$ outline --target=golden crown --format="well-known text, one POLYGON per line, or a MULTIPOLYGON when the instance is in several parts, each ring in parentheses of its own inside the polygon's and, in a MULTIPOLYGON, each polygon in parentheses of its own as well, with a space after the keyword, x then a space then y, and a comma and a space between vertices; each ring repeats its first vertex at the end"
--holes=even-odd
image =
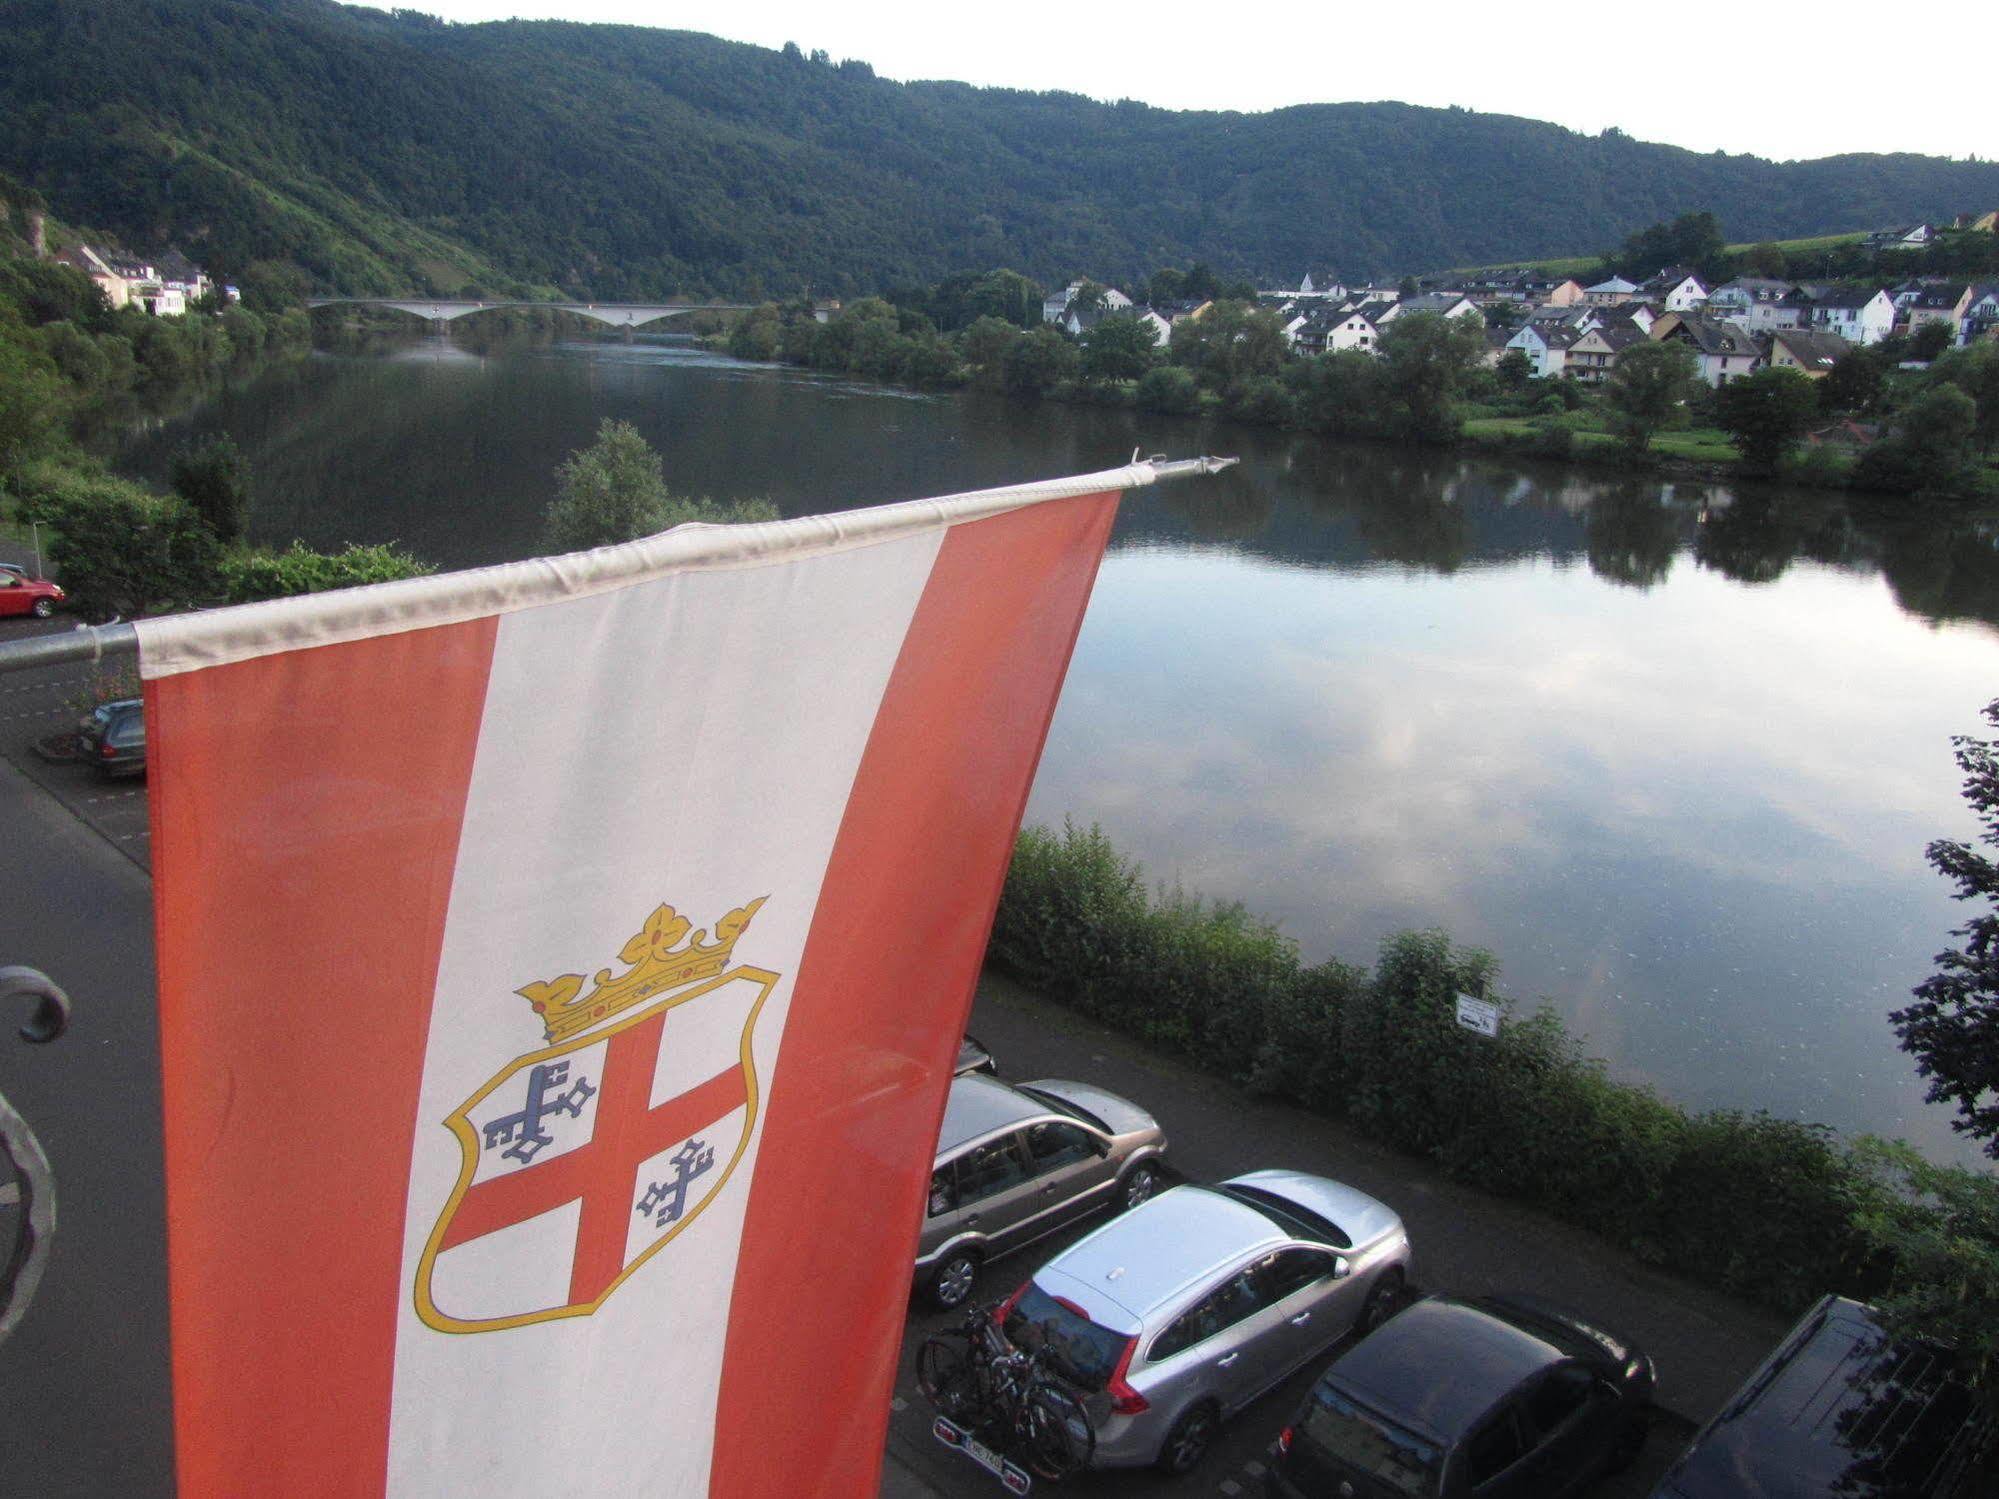
POLYGON ((517 990, 543 1018, 547 1040, 561 1041, 607 1018, 670 990, 718 975, 725 969, 734 945, 767 898, 762 897, 731 911, 714 924, 714 941, 668 905, 660 905, 621 950, 618 958, 628 966, 627 972, 614 980, 608 967, 597 971, 589 994, 583 994, 585 980, 581 974, 567 974, 551 980, 532 982, 517 990))

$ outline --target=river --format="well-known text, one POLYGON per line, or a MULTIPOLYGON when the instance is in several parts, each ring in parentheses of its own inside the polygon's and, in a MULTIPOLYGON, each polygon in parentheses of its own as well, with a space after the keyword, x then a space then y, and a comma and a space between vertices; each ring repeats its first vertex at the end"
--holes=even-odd
POLYGON ((557 464, 608 416, 632 421, 661 453, 673 488, 722 497, 768 495, 789 515, 1111 467, 1140 451, 1238 453, 1239 471, 1135 493, 1123 505, 1029 804, 1031 820, 1098 822, 1155 882, 1245 905, 1293 937, 1304 955, 1370 963, 1384 934, 1432 925, 1498 955, 1501 990, 1528 1008, 1545 998, 1614 1072, 1694 1108, 1743 1107, 1904 1137, 1941 1159, 1975 1159, 1922 1089, 1886 1022, 1965 913, 1922 857, 1928 839, 1975 836, 1948 743, 1999 693, 1999 551, 1992 533, 1950 514, 1843 503, 1838 497, 1644 482, 1500 459, 1354 445, 1093 408, 920 395, 725 359, 673 340, 540 345, 481 355, 433 338, 374 355, 314 355, 128 434, 116 462, 155 482, 191 434, 228 431, 254 466, 258 538, 326 545, 393 540, 449 568, 531 555, 557 464))

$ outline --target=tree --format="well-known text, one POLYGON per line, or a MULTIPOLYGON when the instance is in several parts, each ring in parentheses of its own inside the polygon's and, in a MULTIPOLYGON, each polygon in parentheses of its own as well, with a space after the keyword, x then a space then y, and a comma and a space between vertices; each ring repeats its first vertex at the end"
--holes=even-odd
POLYGON ((661 458, 630 423, 605 418, 592 445, 571 455, 556 471, 557 492, 548 509, 545 542, 554 551, 575 551, 632 540, 665 528, 669 495, 663 479, 661 458))
POLYGON ((67 404, 67 393, 55 365, 34 334, 23 328, 11 310, 0 304, 0 473, 37 454, 58 437, 67 404))
POLYGON ((1725 238, 1718 220, 1712 212, 1685 212, 1669 222, 1653 224, 1628 236, 1614 262, 1616 270, 1641 280, 1669 267, 1685 265, 1711 281, 1727 271, 1725 238))
POLYGON ((1139 380, 1158 361, 1158 351, 1152 325, 1129 314, 1118 314, 1103 318, 1083 334, 1081 367, 1084 378, 1095 381, 1139 380))
POLYGON ((99 475, 72 475, 37 508, 41 518, 55 522, 49 556, 78 610, 86 615, 135 617, 174 606, 208 600, 221 591, 217 568, 221 552, 212 532, 180 498, 156 495, 126 481, 99 475))
POLYGON ((1948 323, 1938 320, 1930 320, 1915 329, 1910 337, 1908 355, 1913 360, 1927 362, 1936 360, 1949 349, 1952 341, 1952 329, 1948 323))
MULTIPOLYGON (((1987 1155, 1999 1160, 1999 864, 1964 841, 1941 839, 1929 843, 1925 856, 1934 869, 1956 885, 1955 899, 1982 903, 1980 910, 1950 934, 1963 942, 1936 955, 1937 972, 1914 989, 1915 1003, 1889 1014, 1902 1049, 1915 1057, 1918 1073, 1928 1080, 1927 1101, 1954 1104, 1959 1116, 1951 1128, 1982 1142, 1987 1155)), ((1953 737, 1954 757, 1964 779, 1962 793, 1980 825, 1979 843, 1999 847, 1999 742, 1966 735, 1953 737)), ((1986 722, 1999 729, 1999 699, 1984 708, 1986 722)))
POLYGON ((1898 1338, 1921 1338, 1950 1348, 1989 1412, 1999 1416, 1999 1180, 1982 1173, 1927 1162, 1905 1143, 1864 1139, 1856 1145, 1856 1162, 1873 1177, 1876 1188, 1855 1214, 1855 1225, 1890 1269, 1888 1292, 1871 1298, 1888 1331, 1898 1338))
POLYGON ((1939 382, 1921 393, 1895 421, 1890 433, 1863 453, 1854 473, 1859 487, 1949 497, 1967 496, 1978 483, 1971 442, 1979 420, 1975 401, 1955 384, 1939 382))
POLYGON ((1471 317, 1447 318, 1433 312, 1400 315, 1384 329, 1380 343, 1384 386, 1393 408, 1392 422, 1399 434, 1414 441, 1439 442, 1454 440, 1463 425, 1457 401, 1485 352, 1482 320, 1471 317))
POLYGON ((1879 345, 1853 349, 1837 359, 1821 386, 1821 403, 1826 411, 1860 415, 1873 412, 1881 401, 1889 361, 1883 356, 1879 345))
POLYGON ((1818 396, 1811 378, 1792 368, 1769 368, 1732 381, 1717 392, 1717 425, 1729 435, 1746 468, 1757 473, 1770 473, 1814 424, 1818 416, 1818 396))
POLYGON ((1988 456, 1999 439, 1999 343, 1985 341, 1972 348, 1954 351, 1939 360, 1932 373, 1937 382, 1952 384, 1973 399, 1975 410, 1973 439, 1988 456))
POLYGON ((1532 378, 1532 364, 1524 350, 1512 348, 1502 355, 1495 369, 1495 374, 1502 388, 1512 391, 1523 390, 1532 378))
POLYGON ((1605 385, 1605 399, 1611 426, 1633 452, 1644 453, 1654 434, 1678 416, 1681 406, 1694 395, 1698 386, 1697 364, 1691 348, 1676 339, 1637 344, 1621 353, 1605 385))
POLYGON ((171 458, 169 485, 224 546, 241 542, 246 536, 252 501, 248 465, 229 436, 220 433, 203 441, 183 446, 171 458))
POLYGON ((1078 363, 1077 347, 1052 326, 1044 325, 1015 339, 1005 353, 1001 366, 1001 383, 1010 394, 1038 396, 1057 383, 1074 377, 1078 363))
POLYGON ((1023 335, 1020 329, 1008 321, 992 316, 981 316, 957 336, 960 353, 967 363, 986 373, 989 379, 996 381, 1008 351, 1023 335))

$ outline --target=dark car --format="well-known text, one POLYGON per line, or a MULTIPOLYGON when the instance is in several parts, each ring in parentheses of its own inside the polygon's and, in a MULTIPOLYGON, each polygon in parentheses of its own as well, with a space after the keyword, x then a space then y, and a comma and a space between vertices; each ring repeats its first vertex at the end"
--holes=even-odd
POLYGON ((1432 1295, 1405 1309, 1340 1356, 1317 1381, 1292 1424, 1284 1429, 1267 1483, 1270 1495, 1288 1499, 1432 1499, 1463 1494, 1485 1499, 1555 1499, 1636 1458, 1648 1428, 1654 1379, 1651 1361, 1626 1341, 1560 1308, 1519 1295, 1460 1300, 1432 1295))
POLYGON ((995 1059, 988 1049, 975 1038, 969 1035, 963 1037, 954 1070, 954 1075, 963 1076, 974 1072, 997 1077, 997 1068, 995 1059))
POLYGON ((141 699, 133 698, 104 703, 80 723, 78 732, 81 757, 107 776, 144 773, 146 766, 146 733, 141 699))
POLYGON ((1806 1314, 1668 1472, 1652 1499, 1960 1499, 1984 1499, 1999 1492, 1997 1433, 1940 1349, 1890 1340, 1865 1304, 1828 1295, 1806 1314))

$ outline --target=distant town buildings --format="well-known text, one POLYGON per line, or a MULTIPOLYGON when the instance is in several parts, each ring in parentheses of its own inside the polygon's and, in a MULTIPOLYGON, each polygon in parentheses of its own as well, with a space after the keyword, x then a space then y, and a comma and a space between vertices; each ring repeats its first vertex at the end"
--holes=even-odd
MULTIPOLYGON (((81 271, 96 284, 114 309, 134 305, 155 316, 183 316, 191 305, 215 288, 204 270, 176 250, 169 250, 154 262, 97 250, 86 243, 56 253, 51 259, 81 271)), ((237 295, 233 287, 223 291, 232 302, 237 295)))

